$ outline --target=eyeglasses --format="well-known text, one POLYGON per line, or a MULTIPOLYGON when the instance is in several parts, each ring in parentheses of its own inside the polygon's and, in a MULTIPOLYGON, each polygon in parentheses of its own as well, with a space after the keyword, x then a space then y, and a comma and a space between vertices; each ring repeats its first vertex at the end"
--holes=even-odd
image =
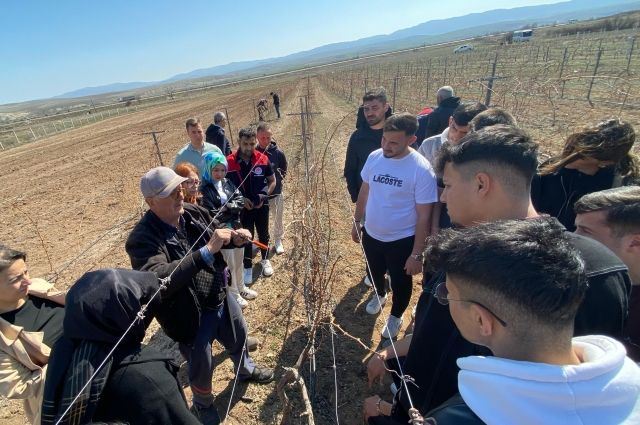
POLYGON ((446 282, 442 282, 437 285, 435 289, 432 293, 433 295, 441 305, 448 305, 450 301, 465 302, 476 304, 486 310, 495 317, 502 326, 506 327, 507 323, 494 313, 494 312, 484 305, 476 301, 470 300, 462 300, 452 299, 448 298, 449 293, 446 286, 446 282))
POLYGON ((198 185, 200 184, 200 180, 196 178, 197 179, 192 178, 188 178, 185 182, 184 180, 184 184, 188 186, 193 186, 198 185))

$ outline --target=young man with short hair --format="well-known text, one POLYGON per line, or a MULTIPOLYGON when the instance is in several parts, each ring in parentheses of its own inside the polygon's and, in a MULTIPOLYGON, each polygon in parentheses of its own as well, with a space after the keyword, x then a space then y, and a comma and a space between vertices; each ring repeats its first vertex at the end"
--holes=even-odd
POLYGON ((268 156, 272 168, 275 176, 276 182, 275 188, 269 196, 269 219, 273 229, 273 235, 275 253, 279 255, 284 254, 284 248, 282 243, 282 239, 284 234, 283 217, 284 203, 282 191, 283 189, 283 181, 286 176, 288 166, 286 156, 273 139, 271 129, 268 123, 262 122, 257 126, 256 135, 258 142, 256 150, 268 156))
POLYGON ((187 136, 188 136, 190 141, 183 147, 179 150, 174 161, 173 169, 181 162, 189 162, 198 168, 200 176, 201 174, 202 176, 204 164, 202 157, 205 153, 212 151, 222 152, 218 147, 204 141, 204 133, 201 125, 199 119, 195 118, 189 118, 185 124, 187 136))
POLYGON ((585 195, 577 201, 574 207, 577 215, 575 222, 577 234, 592 238, 603 244, 613 251, 627 265, 633 287, 629 301, 629 314, 626 327, 624 341, 628 354, 635 362, 640 362, 640 186, 626 186, 600 191, 585 195))
MULTIPOLYGON (((257 233, 259 242, 265 245, 269 245, 269 206, 268 197, 275 190, 276 180, 268 156, 256 149, 257 144, 255 127, 247 127, 239 130, 239 149, 227 157, 228 168, 227 177, 241 192, 245 200, 245 206, 240 217, 243 228, 248 229, 252 236, 257 233)), ((244 263, 244 277, 245 285, 253 285, 252 268, 252 245, 248 242, 245 246, 244 263)), ((262 275, 269 278, 273 273, 273 269, 269 259, 267 249, 261 249, 261 257, 262 275)))
POLYGON ((393 115, 385 121, 383 129, 382 147, 370 154, 361 172, 362 181, 354 214, 354 224, 352 228, 352 239, 356 242, 362 241, 375 290, 366 307, 367 314, 378 314, 387 298, 384 272, 389 272, 393 294, 391 313, 382 331, 383 338, 395 338, 400 330, 403 314, 410 300, 412 289, 412 275, 421 272, 422 251, 427 237, 432 204, 438 200, 435 176, 429 163, 409 146, 414 142, 417 123, 415 116, 404 113, 393 115), (360 226, 366 212, 366 221, 360 226))
POLYGON ((450 143, 457 144, 470 130, 470 123, 475 116, 488 109, 483 103, 462 103, 454 110, 448 121, 448 127, 440 134, 435 135, 425 139, 419 147, 418 152, 424 156, 432 165, 441 146, 445 143, 450 143))
MULTIPOLYGON (((380 148, 381 144, 384 123, 389 114, 390 107, 384 87, 379 87, 366 92, 362 99, 363 105, 359 108, 358 117, 361 111, 366 123, 356 123, 356 129, 352 134, 349 140, 346 153, 344 168, 344 175, 352 202, 356 202, 358 198, 358 194, 362 183, 361 172, 364 165, 370 153, 380 148)), ((371 281, 368 270, 365 270, 364 284, 370 287, 371 281)))
MULTIPOLYGON (((471 227, 482 223, 508 219, 537 219, 538 215, 530 202, 531 181, 538 165, 537 146, 526 133, 519 129, 503 125, 494 125, 469 134, 457 145, 443 144, 436 166, 436 171, 443 176, 445 188, 440 199, 447 204, 452 222, 458 226, 471 227)), ((396 343, 396 350, 404 372, 415 380, 415 385, 409 385, 411 400, 423 414, 438 406, 457 392, 456 377, 459 371, 456 361, 460 357, 488 353, 460 336, 446 308, 438 303, 432 296, 433 289, 444 280, 444 273, 435 273, 431 280, 424 283, 424 290, 419 298, 413 335, 396 343)), ((574 336, 599 334, 621 339, 628 308, 628 296, 631 286, 625 265, 609 250, 598 242, 567 232, 567 237, 584 258, 589 286, 584 300, 578 309, 574 323, 574 336)), ((385 374, 385 361, 394 364, 395 354, 386 348, 371 358, 368 367, 369 380, 372 384, 385 374)), ((402 386, 393 405, 381 403, 381 408, 389 411, 396 420, 406 421, 409 405, 406 389, 402 386)), ((366 400, 367 406, 378 401, 372 397, 366 400)))
POLYGON ((576 313, 588 289, 588 283, 583 260, 563 226, 555 219, 547 217, 528 220, 506 220, 455 230, 446 230, 430 242, 425 253, 425 263, 444 273, 447 278, 433 289, 434 298, 442 305, 447 305, 450 315, 462 337, 471 343, 488 348, 493 356, 472 356, 459 358, 458 390, 461 394, 428 414, 427 423, 431 420, 440 425, 477 424, 640 424, 640 368, 625 354, 624 345, 612 338, 598 335, 572 338, 576 313))

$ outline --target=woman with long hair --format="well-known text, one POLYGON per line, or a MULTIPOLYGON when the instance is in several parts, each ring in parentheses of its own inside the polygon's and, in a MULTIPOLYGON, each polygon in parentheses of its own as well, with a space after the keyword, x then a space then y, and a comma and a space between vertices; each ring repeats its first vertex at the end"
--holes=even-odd
POLYGON ((586 194, 615 187, 638 184, 640 173, 640 165, 637 157, 632 151, 636 138, 632 125, 617 118, 610 118, 595 125, 570 135, 567 139, 561 154, 548 160, 539 167, 538 175, 533 178, 531 193, 533 204, 537 211, 555 217, 570 231, 575 230, 575 218, 574 205, 576 201, 586 194))
POLYGON ((183 183, 185 202, 199 205, 201 200, 202 195, 199 190, 200 179, 197 167, 188 162, 182 162, 177 164, 174 171, 181 177, 186 177, 188 180, 183 183))

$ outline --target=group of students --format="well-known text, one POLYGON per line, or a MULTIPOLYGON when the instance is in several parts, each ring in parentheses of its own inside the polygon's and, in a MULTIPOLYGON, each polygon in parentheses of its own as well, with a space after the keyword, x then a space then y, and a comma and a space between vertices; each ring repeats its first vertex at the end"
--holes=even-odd
MULTIPOLYGON (((413 407, 431 424, 529 424, 552 423, 575 424, 640 424, 640 335, 640 194, 638 161, 633 151, 636 133, 628 123, 612 118, 569 136, 560 155, 539 163, 538 146, 507 111, 474 103, 458 103, 447 119, 419 120, 411 114, 390 114, 384 88, 365 93, 362 109, 368 127, 360 125, 349 140, 344 171, 349 191, 356 204, 352 232, 354 242, 361 243, 365 252, 367 279, 375 289, 365 309, 368 314, 379 314, 390 290, 393 305, 381 332, 384 338, 397 338, 412 291, 412 275, 423 272, 422 291, 416 306, 413 330, 371 357, 366 367, 370 386, 391 375, 392 401, 375 394, 364 400, 364 418, 372 425, 408 423, 413 407), (440 133, 418 141, 415 135, 422 123, 432 128, 435 122, 446 122, 440 133)), ((438 91, 438 100, 450 109, 453 90, 447 86, 438 91)), ((444 114, 444 108, 436 107, 432 113, 444 114)))
MULTIPOLYGON (((397 339, 412 292, 412 275, 424 275, 412 331, 372 356, 366 365, 370 386, 391 375, 393 399, 373 395, 364 400, 364 417, 371 425, 406 423, 415 407, 430 424, 640 423, 640 290, 640 221, 640 173, 634 152, 635 132, 629 124, 613 118, 569 136, 561 154, 540 164, 537 145, 505 110, 459 101, 449 86, 438 92, 439 105, 424 120, 407 113, 391 114, 383 88, 365 94, 357 129, 349 141, 345 166, 346 185, 356 205, 351 238, 364 246, 368 280, 375 291, 364 310, 371 315, 380 314, 390 292, 392 307, 381 333, 387 339, 397 339), (415 137, 422 124, 428 129, 422 142, 415 137)), ((253 282, 253 246, 259 246, 261 275, 271 276, 269 221, 274 219, 275 253, 282 253, 282 185, 287 169, 286 158, 273 139, 268 123, 240 129, 238 149, 232 151, 224 133, 224 115, 216 114, 210 132, 217 142, 210 145, 197 118, 186 120, 188 143, 177 153, 174 168, 156 167, 143 174, 139 188, 149 208, 128 236, 125 247, 134 270, 110 269, 87 272, 64 295, 43 279, 30 279, 25 253, 0 244, 0 394, 25 401, 25 414, 32 423, 126 423, 219 424, 212 387, 215 365, 210 346, 215 339, 227 350, 239 380, 266 384, 274 379, 273 369, 256 364, 249 353, 258 346, 247 327, 242 308, 258 294, 249 288, 253 282), (177 378, 178 367, 168 355, 141 343, 153 317, 178 345, 186 362, 193 399, 189 407, 177 378)))
MULTIPOLYGON (((30 279, 25 253, 0 245, 0 392, 3 396, 25 400, 25 415, 33 423, 54 424, 96 423, 219 424, 220 417, 214 403, 212 381, 215 365, 211 346, 215 339, 222 344, 233 362, 235 374, 240 381, 268 383, 274 379, 274 369, 255 364, 249 353, 257 348, 257 340, 250 335, 241 309, 258 294, 246 286, 253 284, 252 245, 259 245, 262 256, 260 271, 265 277, 274 274, 269 259, 269 205, 275 206, 276 254, 283 254, 282 237, 282 182, 287 170, 286 155, 277 147, 267 123, 240 129, 238 149, 225 156, 217 146, 204 141, 204 131, 196 118, 185 121, 189 142, 176 154, 175 169, 158 166, 145 173, 140 180, 140 190, 149 208, 129 234, 125 246, 133 270, 107 269, 86 273, 64 295, 43 279, 30 279), (194 398, 189 409, 177 377, 178 367, 168 355, 141 343, 152 318, 157 319, 166 335, 178 343, 181 355, 187 362, 189 383, 194 398)), ((214 120, 225 143, 223 119, 216 113, 214 120)))

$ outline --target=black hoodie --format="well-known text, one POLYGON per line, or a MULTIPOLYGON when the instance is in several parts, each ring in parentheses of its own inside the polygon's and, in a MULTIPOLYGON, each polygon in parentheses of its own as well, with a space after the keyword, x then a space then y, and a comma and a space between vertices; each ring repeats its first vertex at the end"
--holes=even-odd
POLYGON ((258 145, 255 149, 266 154, 269 160, 276 179, 276 185, 274 190, 269 197, 273 197, 282 193, 282 182, 286 175, 288 166, 286 157, 283 151, 278 148, 276 142, 272 140, 266 150, 258 145))
POLYGON ((344 173, 347 183, 347 187, 351 197, 352 202, 356 202, 362 181, 360 174, 365 163, 370 153, 377 149, 381 148, 381 144, 383 129, 372 130, 367 124, 354 132, 350 138, 347 149, 344 169, 344 173))

